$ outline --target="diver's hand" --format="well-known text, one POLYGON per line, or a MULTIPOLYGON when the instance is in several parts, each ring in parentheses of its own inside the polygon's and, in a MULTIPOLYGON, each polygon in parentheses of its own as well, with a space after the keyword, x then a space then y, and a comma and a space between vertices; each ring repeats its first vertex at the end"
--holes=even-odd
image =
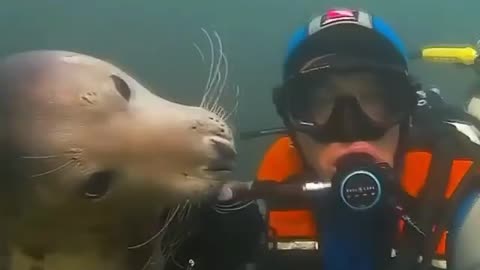
POLYGON ((236 212, 247 207, 256 201, 252 200, 242 200, 243 194, 248 194, 254 182, 252 181, 248 182, 240 181, 232 181, 224 184, 220 190, 217 196, 217 200, 216 204, 212 207, 215 212, 222 214, 226 214, 236 212))
POLYGON ((224 184, 220 190, 218 195, 217 198, 218 201, 223 202, 234 200, 237 194, 247 192, 250 190, 253 184, 253 181, 248 182, 240 181, 232 181, 224 184))

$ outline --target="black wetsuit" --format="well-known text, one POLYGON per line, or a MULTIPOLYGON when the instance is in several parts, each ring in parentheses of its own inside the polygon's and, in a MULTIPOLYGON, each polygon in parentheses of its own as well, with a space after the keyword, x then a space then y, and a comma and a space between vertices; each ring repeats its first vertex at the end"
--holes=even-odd
MULTIPOLYGON (((178 251, 175 258, 178 264, 187 265, 189 260, 193 260, 195 270, 203 270, 222 269, 229 270, 244 269, 245 264, 251 262, 257 262, 262 260, 261 249, 262 236, 265 232, 266 226, 257 204, 254 202, 247 205, 241 203, 227 207, 220 208, 205 205, 202 209, 200 223, 193 228, 194 232, 190 238, 186 240, 178 251)), ((474 134, 475 125, 480 130, 480 122, 460 109, 445 104, 439 94, 431 91, 425 91, 422 95, 427 102, 419 102, 418 115, 418 128, 415 124, 412 132, 422 131, 422 121, 427 121, 433 116, 452 123, 459 123, 468 129, 468 125, 474 134)), ((321 269, 316 258, 304 258, 293 256, 281 261, 282 269, 321 269)), ((166 266, 166 270, 183 269, 170 260, 166 266)), ((458 132, 459 139, 464 140, 474 140, 473 136, 469 139, 462 132, 458 132)), ((273 266, 267 269, 278 269, 279 265, 273 266)), ((453 124, 445 126, 454 127, 453 124)))

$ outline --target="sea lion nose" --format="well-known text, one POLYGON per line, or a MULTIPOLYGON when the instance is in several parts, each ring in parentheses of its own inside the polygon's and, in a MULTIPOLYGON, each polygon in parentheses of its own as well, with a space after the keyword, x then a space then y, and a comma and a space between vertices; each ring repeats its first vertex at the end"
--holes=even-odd
POLYGON ((208 112, 207 116, 204 115, 194 121, 191 127, 191 129, 197 132, 202 135, 212 136, 216 136, 223 139, 227 140, 232 143, 233 139, 233 135, 231 129, 224 120, 217 116, 208 112))
POLYGON ((232 132, 230 128, 224 120, 220 117, 214 114, 211 114, 208 118, 208 122, 207 126, 209 126, 210 132, 214 134, 215 135, 228 140, 232 140, 233 139, 232 134, 232 132))
POLYGON ((235 161, 237 153, 233 144, 229 141, 219 137, 215 137, 211 139, 212 146, 216 153, 216 157, 210 160, 208 166, 207 171, 217 172, 224 171, 232 171, 235 166, 235 161))
POLYGON ((230 142, 219 139, 213 138, 212 139, 213 146, 217 153, 220 158, 227 160, 233 160, 236 158, 237 154, 236 150, 232 144, 230 142))

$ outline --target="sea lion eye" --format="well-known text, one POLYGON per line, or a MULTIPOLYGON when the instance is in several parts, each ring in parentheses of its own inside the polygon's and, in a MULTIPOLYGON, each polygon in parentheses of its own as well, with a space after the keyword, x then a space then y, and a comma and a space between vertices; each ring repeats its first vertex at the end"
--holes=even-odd
POLYGON ((125 80, 116 75, 112 75, 109 77, 111 77, 114 83, 116 89, 120 95, 128 101, 130 100, 131 94, 131 90, 127 83, 126 84, 125 80))
POLYGON ((90 176, 87 182, 83 188, 83 194, 86 198, 91 199, 98 199, 104 196, 108 191, 115 176, 115 172, 106 170, 108 171, 102 171, 94 173, 90 176))

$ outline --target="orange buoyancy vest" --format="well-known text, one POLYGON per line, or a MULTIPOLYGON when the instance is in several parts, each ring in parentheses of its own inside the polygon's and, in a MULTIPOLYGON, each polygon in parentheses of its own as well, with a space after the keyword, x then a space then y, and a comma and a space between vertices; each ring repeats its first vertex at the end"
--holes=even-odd
MULTIPOLYGON (((272 209, 268 209, 268 202, 266 217, 270 232, 269 237, 275 241, 279 241, 283 239, 299 239, 316 241, 319 235, 317 229, 311 209, 280 210, 272 209)), ((293 145, 293 143, 289 137, 279 137, 270 147, 266 152, 257 172, 257 181, 269 181, 284 182, 288 177, 303 172, 303 166, 298 152, 293 145)), ((403 189, 412 197, 417 198, 420 192, 425 185, 431 164, 432 156, 430 152, 423 150, 411 150, 406 153, 404 163, 404 169, 401 181, 403 189)), ((474 162, 465 158, 452 161, 448 183, 444 195, 448 200, 474 162)), ((445 245, 448 231, 442 232, 442 237, 436 248, 436 256, 445 257, 445 245)), ((400 222, 399 232, 403 232, 403 222, 400 222)))

